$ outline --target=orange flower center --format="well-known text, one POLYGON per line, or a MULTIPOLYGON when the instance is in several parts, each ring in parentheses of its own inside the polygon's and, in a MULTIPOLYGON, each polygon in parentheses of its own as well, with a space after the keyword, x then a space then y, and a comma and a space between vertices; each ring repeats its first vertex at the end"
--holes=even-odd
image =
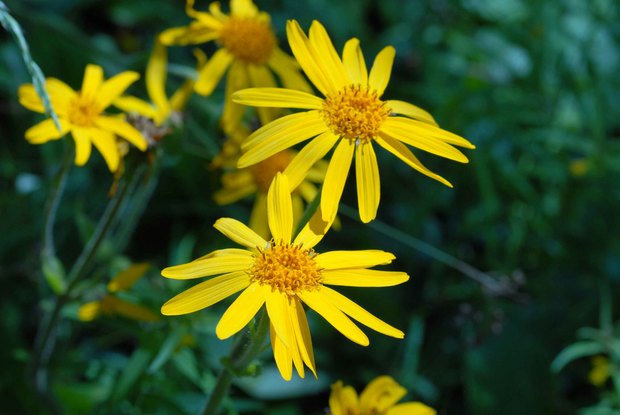
POLYGON ((266 194, 267 193, 272 182, 277 173, 284 171, 294 157, 293 153, 289 151, 284 150, 250 167, 249 167, 259 191, 266 194))
POLYGON ((267 249, 261 250, 255 259, 254 265, 250 271, 251 281, 260 283, 270 285, 272 289, 293 296, 302 291, 306 291, 315 289, 321 285, 321 271, 314 259, 315 254, 313 250, 304 249, 299 246, 287 244, 277 244, 272 241, 267 249))
POLYGON ((68 114, 70 122, 74 125, 84 127, 90 127, 94 125, 101 112, 101 109, 97 103, 93 99, 81 96, 76 96, 69 105, 68 114))
POLYGON ((376 91, 364 88, 360 85, 348 85, 334 94, 328 95, 323 102, 322 112, 326 123, 337 136, 364 143, 373 139, 378 133, 383 123, 390 113, 390 109, 378 97, 376 91))
POLYGON ((268 61, 276 44, 276 39, 269 25, 264 22, 246 18, 237 18, 231 17, 221 30, 219 38, 219 42, 235 57, 245 63, 261 65, 268 61))

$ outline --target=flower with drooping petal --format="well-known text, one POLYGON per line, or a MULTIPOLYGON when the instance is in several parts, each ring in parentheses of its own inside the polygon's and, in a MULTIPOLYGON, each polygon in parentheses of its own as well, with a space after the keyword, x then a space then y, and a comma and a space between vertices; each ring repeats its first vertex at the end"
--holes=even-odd
POLYGON ((108 293, 98 300, 89 302, 82 305, 78 310, 78 317, 81 321, 88 322, 93 320, 103 315, 118 315, 134 320, 151 322, 159 320, 159 316, 146 307, 127 301, 117 296, 116 293, 128 290, 141 278, 150 267, 149 263, 137 263, 120 272, 114 276, 107 286, 108 293))
MULTIPOLYGON (((31 144, 42 144, 48 141, 60 139, 70 132, 74 140, 76 149, 75 164, 82 167, 89 159, 93 144, 102 155, 110 171, 115 172, 119 165, 120 157, 116 136, 119 136, 144 152, 147 148, 147 142, 138 130, 122 118, 105 114, 104 110, 114 102, 139 76, 136 72, 126 71, 104 81, 103 69, 97 65, 90 64, 86 68, 81 90, 76 92, 62 81, 54 78, 46 78, 46 85, 52 105, 59 118, 60 131, 52 119, 48 119, 28 129, 24 136, 31 144)), ((45 112, 43 104, 31 83, 20 86, 18 93, 20 103, 28 109, 41 113, 45 112)))
POLYGON ((318 313, 350 340, 364 346, 369 344, 368 338, 351 318, 383 334, 397 338, 404 338, 403 333, 374 316, 352 301, 328 286, 333 285, 365 287, 380 287, 397 285, 408 280, 407 273, 374 270, 369 268, 391 262, 395 258, 392 254, 378 250, 315 252, 314 247, 322 239, 325 226, 318 212, 293 239, 293 217, 289 183, 285 175, 278 173, 268 193, 268 223, 273 239, 268 242, 242 223, 230 218, 216 220, 215 228, 246 249, 222 249, 189 263, 167 268, 161 272, 164 277, 176 279, 192 279, 204 277, 213 277, 172 298, 161 307, 163 315, 177 315, 191 313, 212 305, 238 292, 243 291, 225 311, 216 327, 216 335, 221 339, 228 338, 241 330, 265 304, 271 327, 271 342, 276 363, 283 378, 290 381, 293 365, 300 376, 304 377, 304 364, 316 375, 312 345, 303 303, 318 313))
POLYGON ((239 159, 239 168, 257 163, 278 152, 314 137, 300 152, 285 171, 293 187, 300 182, 311 166, 335 147, 322 189, 321 205, 325 221, 336 213, 350 166, 355 158, 355 165, 359 213, 363 223, 375 219, 380 197, 379 172, 373 143, 376 143, 416 170, 451 187, 448 181, 427 169, 408 148, 406 144, 443 157, 464 163, 468 162, 467 156, 452 146, 475 148, 470 142, 461 137, 440 128, 428 112, 407 102, 381 99, 389 80, 395 52, 394 47, 388 46, 378 54, 370 71, 367 70, 358 39, 350 39, 345 45, 341 60, 336 52, 324 27, 317 21, 313 22, 307 37, 296 21, 287 21, 287 35, 291 49, 305 73, 325 98, 321 98, 304 92, 281 88, 250 88, 233 93, 233 100, 238 103, 258 107, 272 107, 304 109, 308 111, 285 116, 255 131, 242 146, 246 153, 239 159))
MULTIPOLYGON (((215 41, 219 48, 200 72, 195 87, 197 93, 209 96, 227 72, 224 109, 222 117, 222 124, 224 131, 229 131, 237 125, 244 113, 244 108, 231 100, 232 93, 240 89, 251 87, 275 87, 277 83, 274 74, 279 78, 282 85, 295 90, 310 91, 310 87, 302 76, 295 60, 280 49, 270 24, 269 14, 260 11, 251 0, 230 0, 230 15, 222 13, 219 2, 210 3, 209 12, 201 12, 194 9, 194 0, 187 0, 186 13, 194 19, 188 26, 172 28, 164 31, 160 36, 160 41, 166 45, 181 45, 198 44, 215 41)), ((263 124, 272 119, 277 110, 262 107, 257 112, 263 124)))
MULTIPOLYGON (((122 96, 114 101, 114 105, 119 108, 128 113, 134 112, 140 115, 153 120, 157 126, 160 126, 171 117, 182 110, 193 93, 194 85, 194 80, 190 79, 181 85, 169 99, 166 90, 168 55, 166 47, 156 40, 147 65, 145 77, 146 87, 150 102, 131 96, 122 96)), ((196 49, 195 53, 197 60, 197 70, 200 70, 206 62, 206 56, 200 51, 196 49)))
POLYGON ((343 382, 339 381, 332 385, 332 389, 329 400, 330 415, 436 415, 435 410, 419 402, 407 402, 398 404, 397 402, 404 397, 407 391, 390 376, 379 376, 369 383, 359 396, 359 398, 354 388, 350 386, 343 386, 343 382))

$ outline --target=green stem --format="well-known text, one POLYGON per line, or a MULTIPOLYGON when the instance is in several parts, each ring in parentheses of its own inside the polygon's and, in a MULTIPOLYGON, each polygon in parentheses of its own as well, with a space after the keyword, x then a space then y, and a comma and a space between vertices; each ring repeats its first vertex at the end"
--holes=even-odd
POLYGON ((54 226, 56 219, 57 213, 64 191, 69 172, 73 162, 73 146, 65 142, 65 149, 62 162, 60 169, 56 174, 53 181, 52 192, 49 197, 46 209, 44 228, 42 256, 47 257, 55 256, 54 231, 54 226))
MULTIPOLYGON (((513 289, 512 284, 507 284, 494 278, 463 261, 443 251, 396 228, 376 220, 366 225, 371 228, 420 252, 456 270, 477 282, 481 285, 490 293, 496 295, 506 295, 512 293, 513 289)), ((352 219, 358 220, 358 215, 356 210, 348 206, 341 204, 339 210, 340 213, 352 219)))
POLYGON ((250 329, 246 329, 239 338, 233 347, 229 356, 229 364, 223 367, 219 374, 213 391, 209 397, 202 415, 213 415, 217 414, 222 402, 227 395, 234 376, 238 373, 243 372, 252 361, 262 352, 269 328, 269 319, 265 311, 259 317, 256 329, 252 332, 250 329))
POLYGON ((116 218, 123 201, 127 194, 128 185, 123 183, 113 199, 109 203, 93 234, 69 273, 67 289, 60 296, 56 297, 56 301, 48 319, 44 320, 41 331, 42 335, 37 338, 32 363, 35 384, 40 394, 47 395, 47 365, 55 347, 55 339, 53 335, 60 320, 62 308, 71 298, 74 289, 86 274, 85 272, 105 237, 110 230, 116 218))

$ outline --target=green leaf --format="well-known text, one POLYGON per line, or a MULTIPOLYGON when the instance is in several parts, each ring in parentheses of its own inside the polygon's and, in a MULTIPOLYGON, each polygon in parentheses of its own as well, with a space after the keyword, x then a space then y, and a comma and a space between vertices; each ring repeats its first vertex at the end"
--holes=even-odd
POLYGON ((66 273, 63 264, 56 256, 50 255, 45 255, 42 260, 42 271, 47 282, 54 293, 58 295, 63 294, 65 291, 67 286, 66 279, 66 273))
POLYGON ((116 387, 112 393, 112 400, 116 401, 121 399, 128 394, 131 389, 145 371, 148 364, 152 356, 152 351, 144 349, 137 349, 133 354, 127 363, 124 370, 121 375, 116 384, 116 387))
POLYGON ((558 373, 565 366, 572 361, 579 358, 599 354, 605 351, 604 345, 596 342, 586 341, 588 342, 578 342, 568 346, 558 354, 558 355, 551 364, 551 369, 554 373, 558 373))
POLYGON ((150 374, 157 372, 164 364, 168 362, 179 344, 181 339, 185 333, 185 331, 182 327, 178 327, 168 336, 162 345, 159 351, 151 363, 147 371, 150 374))

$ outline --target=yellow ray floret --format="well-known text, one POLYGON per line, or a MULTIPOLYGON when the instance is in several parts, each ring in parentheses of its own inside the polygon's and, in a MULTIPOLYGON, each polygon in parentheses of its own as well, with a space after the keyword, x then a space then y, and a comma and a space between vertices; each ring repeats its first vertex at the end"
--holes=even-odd
POLYGON ((331 223, 322 223, 320 210, 297 236, 293 238, 293 210, 288 179, 285 175, 278 173, 267 194, 268 226, 273 237, 269 242, 238 221, 228 218, 219 219, 215 225, 216 229, 247 249, 220 250, 189 263, 166 268, 161 272, 164 277, 178 279, 213 277, 175 296, 161 307, 164 315, 186 314, 207 307, 241 291, 239 295, 222 316, 216 328, 216 335, 223 340, 240 331, 264 305, 271 323, 271 342, 276 363, 284 379, 291 379, 293 366, 302 378, 305 365, 316 375, 311 339, 303 303, 318 313, 346 337, 363 346, 370 344, 368 338, 354 320, 376 331, 395 338, 404 338, 404 333, 384 322, 327 285, 369 287, 393 286, 407 281, 409 277, 406 273, 368 269, 378 265, 390 263, 394 258, 392 254, 377 250, 355 251, 335 251, 318 254, 314 249, 331 223))

